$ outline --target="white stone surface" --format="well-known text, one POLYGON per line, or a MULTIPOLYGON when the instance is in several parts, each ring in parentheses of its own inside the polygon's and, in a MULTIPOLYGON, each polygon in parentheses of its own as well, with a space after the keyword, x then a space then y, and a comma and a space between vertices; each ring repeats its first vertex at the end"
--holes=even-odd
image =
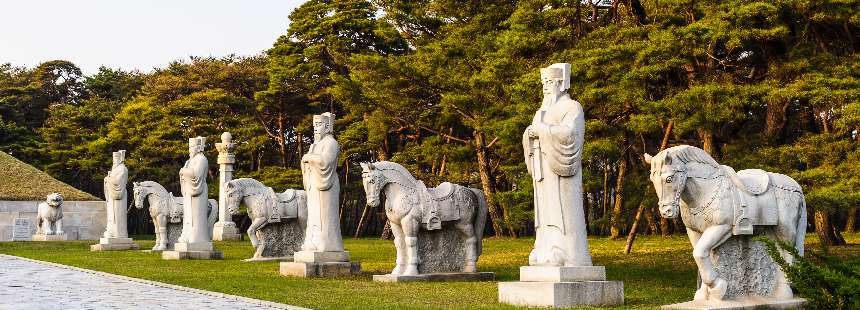
POLYGON ((585 123, 583 110, 580 104, 569 96, 570 63, 557 63, 540 70, 544 98, 541 106, 523 135, 523 145, 527 168, 533 180, 536 236, 534 248, 529 255, 529 266, 521 267, 520 282, 499 282, 499 302, 523 306, 566 307, 580 305, 620 305, 624 303, 623 283, 619 281, 605 281, 605 271, 603 267, 593 266, 588 247, 583 205, 581 162, 585 123))
POLYGON ((183 232, 178 243, 201 244, 208 244, 211 248, 212 232, 212 228, 208 223, 209 211, 207 177, 208 175, 208 161, 203 153, 206 139, 203 137, 189 138, 189 150, 190 158, 179 172, 180 185, 183 198, 183 232))
POLYGON ((250 242, 255 248, 255 252, 251 260, 263 260, 281 257, 292 256, 295 251, 301 249, 307 224, 308 216, 307 197, 305 191, 289 189, 282 193, 275 193, 273 189, 256 180, 248 178, 240 178, 228 182, 225 187, 225 204, 229 214, 238 214, 240 205, 246 205, 251 223, 247 231, 250 242))
POLYGON ((117 152, 113 152, 113 164, 111 169, 108 174, 104 179, 104 195, 106 203, 106 228, 102 238, 124 238, 128 237, 127 224, 128 196, 127 190, 128 170, 124 163, 125 157, 125 150, 121 150, 117 152))
POLYGON ((771 309, 803 309, 807 301, 801 298, 783 299, 778 299, 755 297, 735 300, 713 301, 694 301, 662 306, 661 309, 677 309, 700 310, 738 310, 771 309))
POLYGON ((606 281, 605 270, 604 266, 582 266, 568 267, 546 266, 520 266, 520 281, 533 282, 560 282, 583 281, 606 281))
MULTIPOLYGON (((807 222, 805 199, 800 185, 788 176, 755 169, 736 172, 730 167, 721 165, 703 150, 692 146, 681 145, 666 149, 653 156, 645 154, 645 161, 650 164, 650 178, 658 195, 660 212, 663 217, 670 218, 681 216, 693 246, 693 257, 696 262, 702 283, 694 297, 694 301, 724 301, 752 297, 762 297, 786 300, 792 299, 793 293, 784 275, 766 253, 763 246, 748 239, 754 232, 795 246, 802 256, 807 222)), ((790 264, 793 258, 784 252, 783 256, 790 264)))
POLYGON ((477 272, 476 263, 481 253, 482 248, 481 244, 488 211, 484 195, 482 191, 446 182, 432 189, 425 188, 424 183, 414 178, 403 166, 393 162, 383 161, 375 163, 362 163, 362 178, 368 205, 375 208, 385 198, 385 212, 391 226, 396 250, 396 258, 395 267, 389 275, 416 276, 420 273, 447 272, 477 272), (449 231, 453 233, 431 233, 438 230, 449 231), (420 251, 429 247, 434 251, 420 251))
MULTIPOLYGON (((219 167, 219 206, 226 206, 226 184, 232 180, 233 166, 236 162, 234 150, 238 144, 232 143, 232 136, 228 131, 221 134, 221 143, 214 144, 219 154, 217 160, 219 167)), ((231 214, 227 212, 226 208, 221 207, 218 213, 218 221, 213 232, 213 240, 223 241, 224 240, 238 240, 242 237, 238 232, 236 225, 232 220, 231 214)))
POLYGON ((294 262, 311 263, 317 263, 340 262, 349 262, 350 255, 348 251, 300 251, 294 253, 294 262))
POLYGON ((308 220, 302 250, 309 251, 343 251, 343 244, 340 227, 339 216, 339 198, 340 186, 337 168, 339 153, 339 146, 333 135, 334 115, 327 112, 320 115, 314 115, 313 119, 314 135, 314 142, 310 147, 308 153, 301 158, 301 165, 304 189, 307 194, 308 220))
POLYGON ((63 196, 58 193, 54 193, 47 195, 46 200, 38 205, 36 220, 37 229, 36 234, 49 235, 63 235, 63 196))
MULTIPOLYGON (((179 241, 179 236, 181 232, 172 231, 177 224, 182 228, 182 223, 184 212, 184 203, 182 197, 176 197, 162 186, 156 182, 151 181, 133 182, 133 188, 134 204, 137 209, 144 209, 147 205, 155 227, 156 237, 156 241, 152 251, 160 251, 173 249, 174 244, 179 241)), ((209 199, 207 221, 209 226, 213 227, 218 216, 218 203, 213 199, 209 199)))
POLYGON ((104 273, 83 269, 0 254, 0 284, 0 309, 139 309, 143 310, 158 309, 175 309, 179 310, 198 309, 230 310, 239 309, 304 309, 298 307, 237 296, 206 291, 104 273))

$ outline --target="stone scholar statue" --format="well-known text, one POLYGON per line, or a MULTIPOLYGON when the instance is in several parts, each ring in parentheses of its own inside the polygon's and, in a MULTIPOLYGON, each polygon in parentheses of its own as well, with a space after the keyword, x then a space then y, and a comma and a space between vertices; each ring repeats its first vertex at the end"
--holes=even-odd
POLYGON ((300 190, 288 189, 282 193, 277 193, 271 188, 254 179, 248 178, 241 178, 226 182, 226 207, 231 215, 238 214, 240 205, 245 204, 248 209, 248 215, 252 222, 247 231, 250 241, 255 250, 254 257, 245 261, 263 261, 291 259, 294 252, 300 249, 303 241, 308 215, 306 191, 300 190))
POLYGON ((203 153, 206 139, 203 137, 189 138, 189 150, 190 158, 179 171, 180 185, 183 198, 183 229, 178 241, 174 247, 174 251, 166 251, 161 254, 164 259, 222 259, 222 253, 212 249, 212 227, 210 223, 210 213, 207 182, 208 168, 208 162, 203 153))
POLYGON ((414 178, 403 166, 392 162, 383 161, 375 163, 362 163, 362 177, 368 206, 375 207, 380 204, 381 197, 385 196, 385 213, 390 223, 397 253, 396 266, 389 275, 374 275, 374 281, 389 282, 423 280, 491 280, 495 277, 492 272, 477 273, 476 263, 481 253, 481 242, 488 211, 483 191, 445 182, 434 188, 427 188, 424 183, 414 178))
POLYGON ((128 236, 127 227, 127 213, 128 209, 127 194, 127 190, 128 170, 124 163, 126 150, 121 150, 112 153, 113 159, 113 164, 111 170, 104 179, 103 187, 106 204, 106 229, 99 243, 91 246, 91 251, 122 250, 135 250, 139 248, 128 236))
POLYGON ((37 231, 32 237, 32 241, 45 241, 66 240, 67 238, 62 227, 63 212, 62 208, 63 202, 63 196, 58 193, 52 193, 46 196, 46 201, 39 204, 37 210, 37 215, 36 219, 37 231))
POLYGON ((349 264, 349 252, 344 251, 339 220, 339 198, 340 186, 337 171, 337 165, 339 153, 339 146, 333 135, 334 115, 328 112, 313 116, 314 142, 301 160, 303 183, 307 198, 308 215, 302 250, 294 254, 294 262, 281 262, 281 274, 288 275, 310 277, 321 277, 347 275, 358 272, 360 267, 357 263, 349 264))
MULTIPOLYGON (((793 293, 783 273, 768 255, 764 246, 749 237, 754 234, 764 235, 795 246, 799 253, 803 255, 805 231, 807 223, 805 199, 800 185, 788 176, 756 169, 735 171, 731 167, 720 165, 702 149, 686 145, 667 148, 653 157, 645 153, 645 161, 650 164, 650 178, 656 190, 661 215, 666 218, 674 218, 680 215, 691 241, 701 283, 692 302, 668 306, 668 308, 686 308, 698 305, 751 307, 776 305, 780 307, 797 306, 803 304, 803 299, 793 299, 793 293)), ((792 262, 792 255, 781 253, 786 262, 792 262)))
POLYGON ((529 265, 520 268, 520 282, 503 282, 498 285, 500 302, 518 305, 565 307, 576 305, 614 305, 623 304, 623 284, 619 281, 605 281, 605 269, 601 266, 593 266, 588 247, 583 205, 581 161, 585 127, 584 113, 581 105, 570 97, 567 91, 570 86, 570 64, 558 63, 540 70, 543 96, 543 102, 523 134, 523 143, 526 166, 533 180, 536 236, 534 247, 529 256, 529 265), (580 293, 593 290, 602 291, 600 294, 580 293), (563 294, 553 293, 560 290, 563 294))
MULTIPOLYGON (((133 182, 133 190, 134 204, 137 209, 143 209, 148 205, 150 214, 155 227, 156 241, 152 251, 156 251, 173 250, 176 242, 178 241, 182 231, 183 209, 184 206, 181 197, 176 197, 157 182, 151 181, 145 181, 141 182, 133 182)), ((209 199, 208 208, 208 224, 211 228, 218 218, 218 203, 213 199, 209 199)))

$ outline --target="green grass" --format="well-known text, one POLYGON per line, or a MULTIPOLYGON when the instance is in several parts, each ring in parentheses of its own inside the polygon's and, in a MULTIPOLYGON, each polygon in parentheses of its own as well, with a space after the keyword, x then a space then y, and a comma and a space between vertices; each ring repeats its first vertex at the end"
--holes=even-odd
MULTIPOLYGON (((216 242, 216 248, 224 251, 226 259, 213 261, 164 261, 159 254, 136 251, 116 252, 89 252, 88 248, 92 241, 44 242, 0 242, 0 253, 9 254, 156 281, 319 309, 352 309, 375 308, 419 309, 434 308, 477 309, 512 309, 516 307, 497 304, 497 282, 397 283, 377 283, 371 281, 371 274, 387 273, 393 267, 394 249, 391 241, 372 239, 345 239, 345 246, 351 252, 353 260, 361 262, 364 273, 360 276, 337 279, 310 279, 280 276, 277 262, 244 262, 240 260, 251 256, 252 249, 247 241, 216 242)), ((693 296, 696 277, 690 246, 686 238, 680 236, 669 238, 647 236, 638 238, 631 255, 621 253, 625 241, 600 238, 589 238, 590 247, 595 265, 606 265, 609 280, 624 280, 626 304, 616 309, 655 309, 662 305, 690 300, 693 296)), ((534 239, 502 239, 490 238, 484 240, 484 253, 478 265, 481 271, 495 271, 498 281, 517 281, 519 266, 527 264, 527 257, 534 239)), ((853 246, 830 248, 835 254, 855 257, 860 256, 860 233, 846 236, 853 246)), ((153 240, 137 240, 143 248, 152 248, 153 240)), ((815 247, 815 235, 808 235, 809 247, 815 247)))
POLYGON ((5 152, 0 151, 0 200, 11 200, 15 201, 32 200, 44 200, 48 194, 55 192, 61 193, 65 200, 73 201, 88 200, 101 200, 93 196, 55 179, 46 173, 13 157, 5 152))

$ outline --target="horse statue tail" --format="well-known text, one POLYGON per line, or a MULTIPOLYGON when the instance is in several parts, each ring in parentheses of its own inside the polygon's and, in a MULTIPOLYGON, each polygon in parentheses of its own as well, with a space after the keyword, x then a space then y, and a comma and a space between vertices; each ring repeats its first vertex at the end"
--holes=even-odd
POLYGON ((208 218, 208 223, 210 227, 211 228, 218 219, 219 213, 219 207, 217 200, 211 199, 208 200, 208 201, 210 209, 209 211, 208 218))
POLYGON ((477 256, 480 256, 482 252, 482 240, 485 226, 488 215, 488 206, 485 195, 482 190, 472 188, 468 188, 473 192, 477 199, 476 214, 473 225, 475 237, 478 239, 476 243, 476 252, 477 256))
POLYGON ((805 197, 803 193, 799 193, 800 199, 800 203, 799 208, 800 216, 797 225, 796 233, 795 238, 795 246, 800 256, 804 256, 804 243, 807 226, 807 210, 806 206, 805 197))

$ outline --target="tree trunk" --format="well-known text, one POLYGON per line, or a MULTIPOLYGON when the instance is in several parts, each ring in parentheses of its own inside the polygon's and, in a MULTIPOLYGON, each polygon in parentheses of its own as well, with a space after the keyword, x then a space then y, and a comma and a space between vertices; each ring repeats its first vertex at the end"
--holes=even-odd
POLYGON ((637 234, 637 232, 641 217, 645 209, 646 208, 644 204, 640 204, 637 211, 636 215, 629 232, 624 250, 625 255, 631 253, 632 246, 637 234))
POLYGON ((391 231, 390 222, 386 219, 383 229, 382 233, 381 234, 380 239, 386 240, 390 240, 391 238, 391 231))
POLYGON ((285 122, 284 117, 281 113, 277 119, 278 133, 277 131, 278 136, 276 140, 277 140, 279 149, 279 154, 281 159, 282 167, 287 168, 289 164, 287 160, 287 152, 286 135, 284 134, 285 126, 285 122))
POLYGON ((652 235, 655 235, 660 231, 659 228, 657 221, 655 221, 654 216, 655 215, 653 211, 655 207, 652 207, 654 206, 646 208, 646 211, 645 216, 649 229, 648 233, 652 235))
POLYGON ((839 233, 833 226, 830 219, 830 215, 825 211, 817 208, 814 212, 814 218, 815 230, 821 244, 828 246, 837 245, 844 245, 844 240, 837 234, 839 233))
POLYGON ((855 231, 856 224, 856 220, 858 213, 858 209, 859 208, 855 207, 848 212, 847 218, 844 230, 847 233, 854 233, 855 231))
POLYGON ((664 237, 668 237, 672 235, 670 220, 661 216, 660 217, 660 228, 661 236, 664 237))
POLYGON ((296 162, 300 162, 301 157, 304 155, 303 146, 303 135, 300 131, 296 131, 297 142, 296 149, 297 157, 295 158, 300 159, 296 162))
POLYGON ((700 128, 698 131, 699 136, 702 141, 702 149, 716 159, 719 158, 718 154, 718 150, 716 144, 714 140, 714 135, 712 131, 708 129, 700 128))
POLYGON ((783 132, 787 119, 787 113, 790 101, 786 100, 782 102, 770 102, 767 106, 765 125, 766 125, 765 132, 766 141, 767 140, 772 143, 778 143, 782 140, 783 132))
POLYGON ((613 239, 619 238, 621 231, 621 217, 623 209, 623 196, 622 191, 627 168, 626 152, 624 152, 619 160, 619 166, 615 189, 615 201, 610 220, 610 237, 613 239))
MULTIPOLYGON (((610 166, 608 163, 604 163, 604 167, 603 192, 602 191, 603 196, 601 202, 602 210, 601 217, 605 217, 608 215, 609 195, 610 189, 609 185, 610 179, 610 166)), ((608 229, 608 225, 603 223, 602 233, 605 234, 608 229)), ((608 221, 604 222, 608 224, 608 221)))
POLYGON ((495 187, 488 156, 488 151, 484 142, 484 138, 482 133, 475 131, 474 134, 474 145, 476 150, 478 165, 482 188, 484 192, 488 206, 490 218, 494 229, 494 233, 496 237, 502 237, 504 233, 501 224, 503 220, 494 199, 495 187))

